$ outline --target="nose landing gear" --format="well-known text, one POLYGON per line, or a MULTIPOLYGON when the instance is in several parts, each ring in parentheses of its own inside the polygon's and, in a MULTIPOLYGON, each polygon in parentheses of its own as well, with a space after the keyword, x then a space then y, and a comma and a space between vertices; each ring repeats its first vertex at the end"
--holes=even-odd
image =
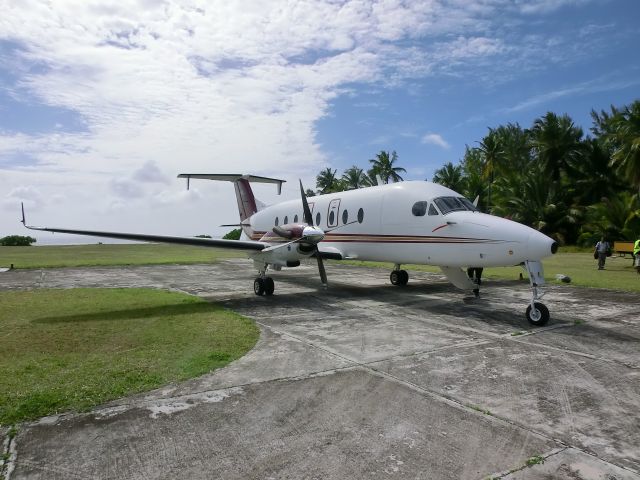
POLYGON ((524 261, 524 267, 529 276, 532 292, 532 296, 531 301, 526 310, 526 317, 529 323, 534 326, 543 326, 547 324, 550 318, 549 310, 545 305, 537 301, 541 299, 544 294, 539 292, 538 289, 539 285, 544 284, 544 279, 542 263, 539 261, 524 261))

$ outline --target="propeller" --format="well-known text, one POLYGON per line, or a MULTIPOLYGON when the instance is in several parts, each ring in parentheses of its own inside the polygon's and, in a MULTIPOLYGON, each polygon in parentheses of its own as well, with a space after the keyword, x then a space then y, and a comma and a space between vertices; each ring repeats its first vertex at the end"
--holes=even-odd
MULTIPOLYGON (((312 227, 314 226, 311 212, 305 193, 301 180, 299 180, 300 185, 300 189, 303 207, 303 212, 304 220, 307 225, 312 227)), ((319 250, 317 244, 315 244, 314 247, 316 257, 318 265, 318 268, 322 284, 326 287, 328 284, 326 272, 322 258, 319 250)))

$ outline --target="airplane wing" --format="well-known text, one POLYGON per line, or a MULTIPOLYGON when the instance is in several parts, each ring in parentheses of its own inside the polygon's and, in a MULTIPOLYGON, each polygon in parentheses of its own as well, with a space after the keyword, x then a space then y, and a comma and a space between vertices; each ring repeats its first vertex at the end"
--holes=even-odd
POLYGON ((26 224, 23 207, 22 215, 23 214, 22 222, 26 228, 33 230, 70 234, 112 238, 148 242, 178 244, 205 247, 213 247, 252 251, 261 251, 271 245, 264 242, 202 238, 192 237, 184 237, 153 235, 132 233, 79 230, 30 226, 26 224))
POLYGON ((92 231, 42 227, 37 227, 25 225, 26 228, 33 230, 46 231, 50 232, 102 237, 146 242, 178 244, 205 247, 212 247, 225 248, 254 251, 261 251, 270 246, 264 242, 217 239, 153 235, 119 232, 92 231))

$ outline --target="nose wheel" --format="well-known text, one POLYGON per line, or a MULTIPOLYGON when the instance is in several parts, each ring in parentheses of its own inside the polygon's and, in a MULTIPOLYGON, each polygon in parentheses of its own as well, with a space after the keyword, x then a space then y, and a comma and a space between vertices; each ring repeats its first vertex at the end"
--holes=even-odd
POLYGON ((534 326, 542 326, 546 325, 549 320, 550 316, 548 308, 543 304, 539 302, 534 302, 533 305, 529 305, 526 310, 526 317, 529 323, 534 326))

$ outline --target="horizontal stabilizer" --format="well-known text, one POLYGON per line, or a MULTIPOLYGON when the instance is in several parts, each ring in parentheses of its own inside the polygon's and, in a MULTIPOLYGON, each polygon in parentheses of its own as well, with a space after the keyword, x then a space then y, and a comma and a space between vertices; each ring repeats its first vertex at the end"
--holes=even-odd
POLYGON ((238 174, 198 174, 184 173, 178 175, 178 178, 187 178, 188 182, 191 179, 201 179, 234 182, 238 180, 243 179, 253 183, 268 183, 277 184, 278 188, 278 194, 280 194, 282 185, 287 180, 265 177, 252 175, 238 174))

